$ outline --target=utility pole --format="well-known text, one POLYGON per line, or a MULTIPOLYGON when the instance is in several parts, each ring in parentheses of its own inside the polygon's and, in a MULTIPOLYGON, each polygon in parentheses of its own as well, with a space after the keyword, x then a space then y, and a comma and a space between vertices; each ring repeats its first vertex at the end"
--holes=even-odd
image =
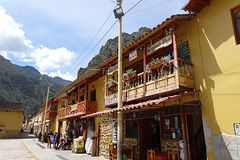
MULTIPOLYGON (((123 105, 122 98, 122 60, 123 62, 122 55, 122 17, 123 16, 119 17, 119 29, 118 46, 118 109, 121 109, 123 105)), ((122 111, 119 111, 118 114, 118 125, 117 142, 117 160, 122 160, 123 158, 123 115, 122 111)), ((120 9, 122 6, 122 0, 119 0, 118 3, 120 9)))
POLYGON ((50 84, 48 84, 47 96, 46 100, 46 104, 44 114, 44 118, 42 132, 42 144, 44 141, 44 132, 46 125, 46 114, 48 105, 48 101, 49 93, 50 84))

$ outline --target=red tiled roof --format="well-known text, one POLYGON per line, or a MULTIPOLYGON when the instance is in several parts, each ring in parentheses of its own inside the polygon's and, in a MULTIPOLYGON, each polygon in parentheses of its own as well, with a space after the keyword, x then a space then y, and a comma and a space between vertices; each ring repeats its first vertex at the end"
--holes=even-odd
MULTIPOLYGON (((158 34, 164 32, 165 34, 165 29, 169 29, 174 24, 176 24, 184 21, 188 21, 192 19, 196 15, 184 14, 176 14, 178 15, 173 15, 169 18, 168 18, 156 27, 155 27, 148 33, 142 37, 141 37, 137 40, 132 43, 123 49, 122 53, 124 54, 128 54, 133 50, 138 49, 136 48, 141 47, 138 45, 142 45, 142 44, 158 34)), ((118 59, 118 54, 115 54, 115 55, 108 59, 97 67, 102 68, 103 68, 107 66, 110 63, 118 59)))
POLYGON ((174 100, 182 97, 183 96, 189 95, 199 92, 199 90, 197 90, 193 91, 184 93, 176 94, 178 95, 169 96, 157 99, 147 101, 138 103, 137 104, 133 104, 125 106, 124 107, 119 109, 119 108, 110 109, 98 112, 84 116, 80 117, 83 118, 92 117, 100 115, 109 114, 115 112, 128 110, 132 109, 136 109, 147 106, 151 105, 158 104, 165 102, 173 101, 174 100))

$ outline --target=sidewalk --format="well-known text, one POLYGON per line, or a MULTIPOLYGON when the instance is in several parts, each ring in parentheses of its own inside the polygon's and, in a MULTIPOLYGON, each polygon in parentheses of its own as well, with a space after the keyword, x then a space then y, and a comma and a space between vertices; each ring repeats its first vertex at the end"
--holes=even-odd
POLYGON ((94 156, 88 155, 85 153, 80 153, 82 154, 76 153, 72 153, 72 151, 70 150, 56 150, 52 148, 47 148, 47 143, 41 143, 37 138, 33 138, 31 139, 23 139, 21 140, 22 142, 29 151, 31 153, 32 153, 35 158, 39 160, 50 160, 48 159, 55 160, 73 160, 71 159, 78 160, 106 160, 105 158, 101 157, 94 156))

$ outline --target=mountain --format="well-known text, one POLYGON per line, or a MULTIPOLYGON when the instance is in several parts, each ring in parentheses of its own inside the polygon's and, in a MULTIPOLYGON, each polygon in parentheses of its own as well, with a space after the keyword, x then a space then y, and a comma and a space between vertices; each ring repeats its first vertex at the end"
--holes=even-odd
POLYGON ((51 77, 49 77, 52 81, 57 83, 65 87, 66 86, 71 83, 71 81, 62 79, 63 78, 57 76, 53 78, 51 77))
POLYGON ((0 102, 17 102, 24 103, 25 105, 25 112, 29 115, 35 111, 37 109, 46 101, 48 83, 50 86, 49 98, 53 97, 58 91, 63 88, 63 86, 59 84, 52 81, 49 77, 45 75, 41 75, 34 67, 28 66, 24 66, 24 67, 12 64, 10 61, 5 59, 4 57, 0 56, 0 102))
MULTIPOLYGON (((83 74, 89 69, 93 69, 98 68, 99 65, 117 53, 118 47, 118 37, 113 38, 115 39, 109 39, 104 46, 101 47, 99 54, 98 54, 94 57, 92 59, 88 64, 89 65, 85 68, 80 68, 78 71, 78 76, 82 75, 83 74)), ((122 34, 123 42, 123 48, 127 47, 130 44, 138 39, 143 36, 151 30, 151 29, 144 27, 141 28, 137 31, 139 32, 133 32, 132 34, 124 33, 122 34)))

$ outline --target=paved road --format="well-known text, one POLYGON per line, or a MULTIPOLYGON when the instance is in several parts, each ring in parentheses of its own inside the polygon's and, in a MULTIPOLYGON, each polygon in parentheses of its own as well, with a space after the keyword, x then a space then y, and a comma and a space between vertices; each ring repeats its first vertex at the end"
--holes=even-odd
POLYGON ((31 154, 23 144, 21 141, 23 139, 1 139, 0 142, 0 160, 31 160, 35 160, 34 156, 31 154))
POLYGON ((66 151, 51 149, 46 147, 47 145, 46 143, 42 143, 38 141, 38 140, 34 135, 26 133, 23 133, 21 137, 17 139, 0 139, 0 160, 52 160, 105 160, 107 159, 101 157, 88 155, 84 153, 82 154, 77 154, 71 152, 73 151, 69 150, 64 150, 66 151))

